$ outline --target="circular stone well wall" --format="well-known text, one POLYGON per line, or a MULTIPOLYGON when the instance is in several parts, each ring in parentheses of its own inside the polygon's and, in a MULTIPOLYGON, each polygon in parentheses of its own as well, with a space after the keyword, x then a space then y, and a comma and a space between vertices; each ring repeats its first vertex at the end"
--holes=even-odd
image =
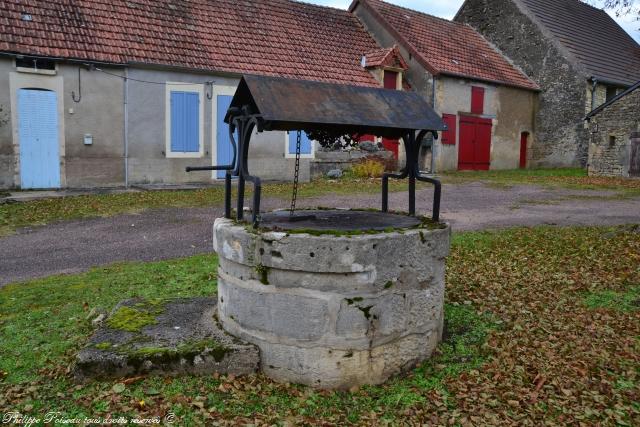
POLYGON ((314 235, 297 232, 256 231, 226 219, 217 219, 214 226, 214 247, 219 257, 218 284, 218 315, 222 326, 229 333, 258 346, 260 350, 261 366, 266 375, 278 381, 300 383, 322 388, 347 388, 357 385, 382 383, 393 375, 411 368, 430 356, 441 338, 443 321, 445 259, 450 248, 450 228, 427 229, 421 228, 347 236, 332 234, 314 235))

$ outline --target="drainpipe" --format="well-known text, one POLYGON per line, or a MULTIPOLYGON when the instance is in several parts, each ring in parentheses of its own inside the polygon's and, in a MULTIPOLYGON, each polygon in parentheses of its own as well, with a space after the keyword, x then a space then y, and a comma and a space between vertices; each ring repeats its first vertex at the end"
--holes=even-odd
POLYGON ((124 145, 124 157, 125 187, 129 189, 129 180, 128 159, 129 155, 128 132, 128 93, 129 89, 128 84, 128 68, 125 67, 124 82, 124 122, 124 127, 123 125, 124 133, 123 137, 124 145))
POLYGON ((592 85, 591 94, 592 97, 591 102, 591 111, 593 111, 596 107, 596 100, 595 95, 598 82, 597 78, 593 77, 591 79, 593 83, 592 85))
MULTIPOLYGON (((431 171, 432 174, 435 174, 436 170, 436 166, 437 148, 436 140, 434 138, 432 145, 431 171)), ((432 107, 435 112, 436 108, 436 77, 434 74, 432 77, 432 107)))

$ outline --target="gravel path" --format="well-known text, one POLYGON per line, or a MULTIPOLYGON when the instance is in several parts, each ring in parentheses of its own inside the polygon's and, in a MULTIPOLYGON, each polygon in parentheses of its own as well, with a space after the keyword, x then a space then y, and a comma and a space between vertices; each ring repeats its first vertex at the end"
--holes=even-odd
MULTIPOLYGON (((222 214, 222 208, 184 208, 147 211, 141 214, 63 222, 40 227, 19 230, 18 234, 0 239, 0 285, 49 275, 84 271, 92 267, 122 261, 150 261, 183 257, 211 251, 211 228, 214 218, 222 214)), ((640 222, 640 198, 626 199, 615 198, 615 192, 550 189, 533 186, 517 186, 509 188, 500 188, 480 183, 446 185, 443 190, 442 218, 452 224, 454 231, 488 229, 516 226, 553 225, 614 225, 640 222)), ((350 195, 346 196, 326 196, 299 201, 299 205, 309 207, 324 206, 347 207, 379 207, 380 195, 350 195)), ((419 212, 430 213, 432 190, 420 190, 417 195, 419 212)), ((403 193, 393 193, 390 200, 390 208, 407 211, 407 196, 403 193)), ((272 199, 263 200, 264 210, 287 207, 287 201, 272 199)))

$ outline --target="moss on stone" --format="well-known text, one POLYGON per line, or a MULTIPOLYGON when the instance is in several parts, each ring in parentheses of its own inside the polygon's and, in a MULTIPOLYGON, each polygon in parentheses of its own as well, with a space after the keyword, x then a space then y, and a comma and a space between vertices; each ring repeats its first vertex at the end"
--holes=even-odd
POLYGON ((138 332, 146 326, 157 324, 156 317, 157 313, 131 307, 123 306, 118 309, 108 320, 107 323, 110 328, 132 332, 138 332))
POLYGON ((260 282, 265 285, 269 285, 270 284, 268 280, 268 274, 270 270, 270 268, 261 264, 258 264, 255 268, 256 272, 258 275, 260 282))
MULTIPOLYGON (((285 230, 277 227, 259 227, 255 228, 252 224, 234 222, 237 225, 243 225, 247 231, 251 233, 282 232, 286 232, 287 237, 292 234, 306 234, 317 237, 322 236, 347 237, 366 235, 372 235, 386 233, 397 233, 404 234, 408 231, 413 230, 434 230, 446 228, 446 224, 434 221, 427 216, 418 217, 420 224, 412 227, 403 228, 399 227, 388 227, 381 230, 372 229, 354 230, 334 230, 330 229, 326 230, 301 228, 302 229, 289 229, 285 230)), ((354 211, 381 212, 376 209, 351 209, 354 211)), ((402 212, 396 212, 390 211, 391 214, 408 216, 410 213, 402 212)), ((316 208, 312 209, 304 209, 301 211, 308 210, 335 210, 327 208, 316 208)), ((425 244, 426 238, 422 231, 421 238, 425 244)))
POLYGON ((103 342, 95 345, 95 348, 101 350, 107 350, 111 349, 112 345, 112 343, 108 342, 103 342))
POLYGON ((389 289, 393 286, 393 282, 391 281, 389 281, 385 283, 384 287, 385 289, 389 289))
POLYGON ((352 299, 347 298, 346 300, 348 305, 353 305, 355 303, 364 301, 362 297, 356 297, 354 298, 350 298, 352 299))
POLYGON ((364 316, 368 321, 371 317, 371 315, 370 311, 373 307, 374 306, 369 306, 363 307, 357 306, 358 309, 363 312, 364 316))

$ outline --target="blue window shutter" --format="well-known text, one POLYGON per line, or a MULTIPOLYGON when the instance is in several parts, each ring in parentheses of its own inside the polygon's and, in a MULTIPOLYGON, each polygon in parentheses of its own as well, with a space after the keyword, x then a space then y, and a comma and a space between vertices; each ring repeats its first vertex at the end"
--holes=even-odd
MULTIPOLYGON (((312 142, 303 130, 301 137, 301 155, 310 155, 312 152, 312 142)), ((293 155, 297 154, 296 153, 297 135, 297 131, 290 131, 289 134, 288 154, 293 155)))
POLYGON ((174 152, 187 152, 191 153, 200 151, 200 134, 199 94, 195 92, 172 91, 170 96, 171 108, 171 150, 174 152))
POLYGON ((307 136, 306 132, 302 132, 301 141, 301 154, 306 155, 310 155, 312 150, 312 143, 308 136, 307 136))

